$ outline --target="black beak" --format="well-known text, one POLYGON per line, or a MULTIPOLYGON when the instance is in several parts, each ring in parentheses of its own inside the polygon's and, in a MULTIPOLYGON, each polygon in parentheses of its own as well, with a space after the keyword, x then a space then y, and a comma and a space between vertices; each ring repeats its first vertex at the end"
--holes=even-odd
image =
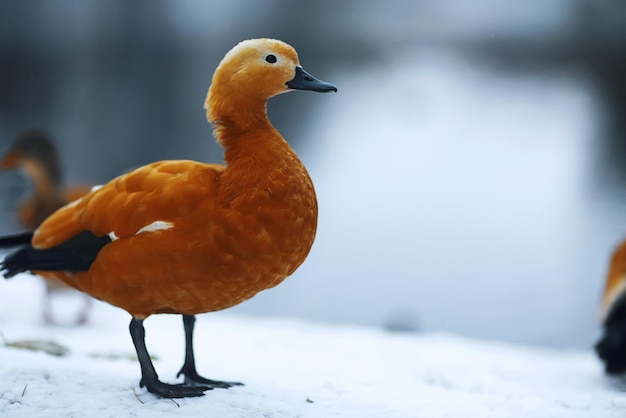
POLYGON ((292 89, 303 90, 307 90, 319 92, 328 92, 332 91, 337 92, 337 88, 333 85, 329 83, 319 80, 307 73, 301 66, 296 67, 295 77, 285 84, 292 89))

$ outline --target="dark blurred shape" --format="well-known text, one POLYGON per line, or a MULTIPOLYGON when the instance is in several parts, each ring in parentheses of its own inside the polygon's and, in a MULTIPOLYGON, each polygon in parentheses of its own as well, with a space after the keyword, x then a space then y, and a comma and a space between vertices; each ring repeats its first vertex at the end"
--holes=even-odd
POLYGON ((626 301, 623 296, 617 303, 607 319, 604 323, 604 332, 602 337, 595 346, 597 354, 604 363, 606 373, 611 374, 622 374, 626 372, 626 301))
POLYGON ((605 364, 605 371, 610 374, 621 374, 626 372, 626 280, 624 276, 626 272, 626 242, 622 242, 613 253, 609 266, 603 294, 601 307, 603 335, 596 345, 596 352, 605 364))
POLYGON ((21 169, 29 177, 33 184, 33 189, 30 198, 21 204, 18 212, 19 218, 25 228, 30 231, 34 230, 54 211, 64 205, 79 198, 90 191, 91 186, 78 186, 66 189, 63 184, 62 172, 59 163, 55 146, 50 137, 42 131, 29 131, 19 136, 5 155, 0 161, 0 171, 5 170, 21 169))
POLYGON ((581 78, 590 82, 599 98, 603 117, 601 131, 598 136, 598 156, 596 160, 595 181, 599 187, 612 191, 626 189, 626 94, 626 12, 626 2, 612 0, 581 0, 570 2, 568 7, 563 7, 562 13, 566 14, 565 23, 551 34, 521 37, 501 35, 483 39, 473 46, 479 46, 474 51, 507 71, 520 72, 545 72, 564 71, 578 74, 581 78))
POLYGON ((405 308, 403 309, 399 309, 390 313, 387 317, 383 324, 384 329, 391 332, 418 332, 420 329, 416 314, 411 308, 405 308))
POLYGON ((20 219, 27 230, 33 230, 48 216, 54 211, 66 203, 61 190, 62 178, 56 150, 48 135, 40 131, 29 131, 19 136, 6 154, 0 161, 0 170, 8 170, 23 168, 34 183, 34 190, 31 199, 21 205, 19 212, 20 219))
POLYGON ((7 155, 0 163, 0 169, 9 169, 18 167, 20 159, 36 160, 40 162, 52 184, 60 184, 62 180, 60 166, 59 168, 57 153, 49 137, 43 131, 31 131, 25 133, 18 137, 11 147, 7 155))
MULTIPOLYGON (((11 146, 6 154, 0 161, 0 171, 6 170, 21 169, 32 181, 33 189, 30 197, 19 205, 18 216, 21 223, 28 231, 33 231, 51 214, 64 205, 81 197, 90 191, 91 187, 87 186, 80 186, 66 189, 63 184, 62 171, 59 163, 55 146, 51 138, 45 132, 34 130, 20 135, 11 146)), ((43 316, 46 323, 50 324, 55 322, 52 307, 51 298, 52 294, 60 290, 69 290, 69 288, 61 282, 53 278, 45 278, 46 290, 43 309, 43 316)), ((82 324, 86 323, 91 302, 87 296, 83 296, 86 303, 77 316, 77 322, 82 324)))
POLYGON ((573 55, 581 66, 587 71, 601 99, 604 108, 603 133, 601 137, 599 162, 607 167, 598 167, 597 173, 606 173, 606 177, 599 178, 597 182, 608 182, 608 186, 623 192, 626 188, 626 116, 626 2, 606 0, 596 1, 580 1, 572 23, 572 43, 573 55))

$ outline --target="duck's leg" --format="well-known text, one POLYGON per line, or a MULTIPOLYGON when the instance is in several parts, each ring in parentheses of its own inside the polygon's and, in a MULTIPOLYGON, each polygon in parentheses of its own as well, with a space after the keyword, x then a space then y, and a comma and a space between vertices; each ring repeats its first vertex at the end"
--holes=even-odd
POLYGON ((207 386, 211 388, 229 388, 233 386, 244 385, 238 382, 226 382, 207 379, 201 376, 197 373, 193 348, 193 335, 195 322, 196 320, 194 315, 183 315, 183 321, 184 325, 186 346, 185 351, 185 360, 183 365, 177 376, 184 375, 185 383, 192 385, 198 385, 207 386))
POLYGON ((49 279, 44 279, 45 287, 45 291, 43 297, 43 305, 42 314, 45 325, 55 325, 54 315, 54 311, 53 306, 52 299, 54 292, 54 287, 49 279))
POLYGON ((42 315, 45 325, 53 325, 55 321, 54 322, 54 318, 52 306, 50 298, 50 295, 46 293, 44 296, 43 303, 42 315))
POLYGON ((83 304, 77 316, 77 324, 82 325, 86 325, 89 320, 90 313, 92 302, 92 298, 85 294, 81 294, 83 300, 83 304))
POLYGON ((141 369, 142 377, 140 383, 141 388, 145 386, 148 391, 164 398, 177 398, 203 396, 205 390, 211 390, 213 387, 196 385, 192 386, 181 384, 172 385, 164 383, 158 380, 158 376, 145 346, 145 330, 143 326, 143 320, 134 318, 130 322, 130 332, 137 354, 141 369))

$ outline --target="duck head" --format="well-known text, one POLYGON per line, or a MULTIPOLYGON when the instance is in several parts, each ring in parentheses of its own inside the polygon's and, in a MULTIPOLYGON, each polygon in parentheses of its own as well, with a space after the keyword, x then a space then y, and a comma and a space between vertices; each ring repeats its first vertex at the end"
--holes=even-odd
POLYGON ((35 172, 42 172, 54 183, 59 182, 61 175, 56 150, 52 141, 46 133, 34 130, 26 132, 17 138, 7 153, 0 160, 0 171, 18 168, 22 168, 32 175, 35 172))
POLYGON ((284 42, 273 39, 263 38, 243 41, 230 50, 221 61, 214 74, 205 103, 207 111, 207 117, 210 122, 219 122, 227 118, 235 121, 244 117, 247 112, 262 112, 265 117, 265 104, 268 99, 279 94, 295 90, 307 90, 319 92, 338 91, 334 85, 320 80, 312 76, 303 69, 299 62, 298 56, 294 48, 284 42))

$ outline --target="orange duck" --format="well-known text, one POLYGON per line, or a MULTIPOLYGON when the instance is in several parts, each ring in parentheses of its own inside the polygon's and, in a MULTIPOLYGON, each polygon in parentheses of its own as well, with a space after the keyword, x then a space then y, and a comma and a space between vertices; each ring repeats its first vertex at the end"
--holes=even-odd
POLYGON ((626 240, 614 251, 608 273, 601 306, 601 318, 604 332, 600 340, 596 345, 596 351, 599 357, 604 361, 606 372, 610 374, 621 374, 626 372, 626 240))
MULTIPOLYGON (((86 186, 63 188, 62 171, 53 142, 47 134, 41 131, 29 131, 18 137, 4 157, 0 161, 0 171, 19 168, 23 170, 33 183, 33 194, 18 208, 18 216, 21 223, 27 230, 33 231, 52 213, 64 205, 81 197, 89 192, 91 188, 86 186)), ((51 303, 51 295, 59 290, 69 288, 62 282, 52 277, 44 277, 46 286, 43 311, 44 320, 48 323, 54 323, 54 318, 51 303)), ((86 297, 84 306, 79 313, 78 322, 83 323, 87 322, 90 303, 91 299, 86 297)))
POLYGON ((49 271, 69 285, 131 313, 130 331, 143 375, 139 385, 162 397, 202 396, 206 390, 230 387, 239 383, 210 380, 197 375, 192 344, 195 315, 228 308, 250 298, 260 291, 276 286, 295 271, 308 255, 316 234, 317 204, 313 184, 303 164, 266 116, 266 101, 275 95, 297 89, 321 92, 337 91, 334 86, 313 77, 301 68, 295 49, 280 41, 267 38, 243 41, 227 53, 216 70, 205 103, 208 121, 213 124, 215 137, 225 150, 225 165, 208 164, 192 161, 162 161, 147 165, 121 176, 51 215, 31 237, 27 235, 4 238, 4 246, 27 242, 4 260, 2 267, 6 278, 24 271, 49 271), (167 384, 160 381, 145 347, 143 320, 158 313, 182 314, 186 339, 185 361, 179 373, 184 375, 184 384, 167 384))

